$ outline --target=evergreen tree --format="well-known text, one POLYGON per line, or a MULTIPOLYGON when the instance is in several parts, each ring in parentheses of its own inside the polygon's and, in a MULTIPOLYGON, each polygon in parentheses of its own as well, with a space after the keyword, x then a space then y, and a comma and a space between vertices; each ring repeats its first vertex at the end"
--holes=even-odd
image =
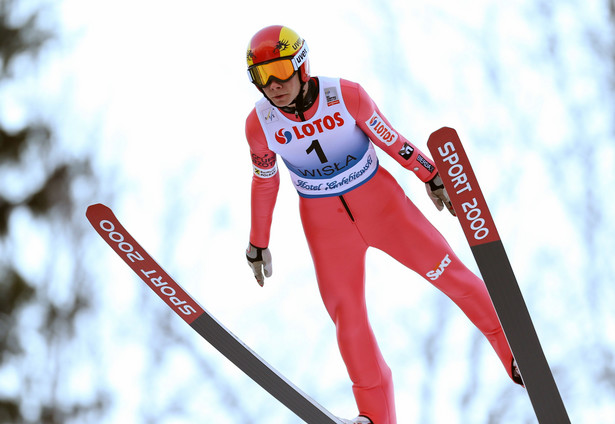
MULTIPOLYGON (((0 119, 0 372, 10 384, 0 391, 0 423, 64 423, 103 408, 103 395, 80 401, 60 397, 63 375, 70 367, 71 355, 66 353, 74 348, 76 317, 89 309, 84 283, 84 273, 78 259, 62 256, 63 247, 71 246, 73 250, 80 244, 80 234, 72 227, 75 214, 74 182, 81 178, 93 182, 87 158, 67 159, 55 154, 57 142, 50 123, 35 119, 24 124, 6 123, 0 119), (69 259, 58 266, 58 258, 69 259)), ((0 88, 6 87, 19 79, 23 66, 16 71, 16 63, 23 58, 31 66, 53 34, 40 28, 38 13, 33 13, 20 21, 13 14, 18 2, 14 0, 3 0, 0 5, 0 88)))

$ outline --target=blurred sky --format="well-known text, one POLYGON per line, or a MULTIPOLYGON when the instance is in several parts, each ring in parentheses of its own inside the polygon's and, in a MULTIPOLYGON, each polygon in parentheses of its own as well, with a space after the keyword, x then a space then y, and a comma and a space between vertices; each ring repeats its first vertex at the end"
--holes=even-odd
MULTIPOLYGON (((105 177, 100 200, 113 199, 110 205, 129 231, 200 303, 267 360, 334 413, 348 417, 355 412, 348 381, 336 348, 333 328, 318 297, 311 262, 298 217, 297 198, 284 168, 272 235, 274 275, 261 290, 252 279, 243 254, 249 231, 249 193, 251 165, 244 135, 245 118, 261 94, 246 80, 245 49, 252 34, 264 26, 281 23, 295 29, 308 43, 313 74, 339 77, 361 82, 400 132, 425 151, 428 134, 444 125, 457 128, 488 200, 504 242, 521 284, 532 275, 538 249, 559 251, 566 244, 571 290, 580 290, 584 257, 559 187, 548 177, 545 164, 526 137, 554 148, 562 144, 572 129, 558 93, 558 83, 540 59, 541 30, 531 18, 532 1, 505 3, 494 1, 374 1, 358 0, 297 2, 94 0, 31 1, 23 3, 24 12, 37 5, 45 5, 44 23, 57 24, 60 35, 42 54, 40 65, 10 90, 15 103, 3 109, 3 122, 18 127, 35 114, 54 120, 65 155, 93 154, 95 170, 105 177), (510 179, 517 181, 510 204, 500 201, 510 179), (492 138, 498 146, 479 145, 487 129, 499 128, 492 138), (519 113, 528 125, 521 129, 509 112, 519 113), (496 58, 492 71, 484 62, 496 58)), ((508 384, 496 358, 484 345, 480 367, 466 364, 477 337, 469 323, 425 282, 382 254, 370 251, 368 258, 368 297, 373 323, 381 345, 396 375, 399 422, 462 423, 459 399, 467 389, 463 380, 447 378, 457 373, 499 386, 508 384), (443 323, 436 376, 422 361, 425 354, 407 338, 419 338, 443 323), (424 399, 435 399, 428 422, 415 414, 424 399), (433 381, 431 397, 417 391, 415 382, 433 381)), ((102 257, 99 272, 107 276, 104 287, 98 288, 100 308, 112 310, 122 323, 110 322, 104 342, 106 379, 122 393, 109 422, 136 422, 138 402, 147 396, 128 383, 143 376, 140 327, 134 307, 152 296, 94 236, 92 259, 102 257)), ((554 327, 563 314, 557 280, 537 280, 531 290, 548 293, 550 313, 542 296, 528 307, 541 310, 535 323, 549 359, 565 364, 566 349, 559 344, 563 331, 554 327)), ((434 210, 421 183, 380 153, 381 161, 400 181, 412 199, 441 230, 465 262, 476 268, 456 220, 434 210)), ((601 422, 600 417, 615 416, 613 406, 593 405, 589 411, 576 401, 569 411, 574 422, 601 422)), ((242 378, 222 357, 196 341, 193 354, 210 357, 231 381, 242 383, 242 378)), ((215 423, 231 423, 230 414, 210 403, 193 407, 215 423)), ((571 6, 555 19, 564 32, 579 30, 579 18, 571 6)), ((178 352, 167 381, 171 386, 175 375, 190 374, 185 351, 178 352)), ((584 45, 571 41, 563 59, 576 64, 588 58, 584 45)), ((532 408, 522 390, 511 387, 508 393, 523 417, 532 408)), ((600 23, 600 1, 585 2, 583 19, 600 23)), ((602 88, 583 79, 575 96, 595 96, 602 88)), ((179 318, 168 316, 173 330, 197 339, 179 318)), ((597 134, 606 134, 611 124, 609 117, 592 122, 597 134)), ((271 423, 294 423, 292 415, 282 411, 267 420, 271 423)), ((565 189, 574 193, 582 191, 583 182, 571 177, 565 189)), ((612 148, 598 159, 610 171, 614 162, 612 148)), ((466 406, 466 415, 483 405, 466 406)), ((485 403, 498 399, 484 392, 485 403)), ((245 397, 259 390, 249 385, 245 397)), ((611 198, 605 200, 607 209, 614 210, 611 198)), ((612 315, 604 323, 613 329, 612 315)), ((68 389, 77 397, 78 385, 68 389)), ((284 409, 273 401, 270 409, 284 409)))

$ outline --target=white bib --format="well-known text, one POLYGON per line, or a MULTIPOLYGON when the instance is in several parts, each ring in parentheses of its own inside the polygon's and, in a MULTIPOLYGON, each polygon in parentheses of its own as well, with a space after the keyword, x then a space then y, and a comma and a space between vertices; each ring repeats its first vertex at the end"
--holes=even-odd
POLYGON ((370 179, 378 168, 378 161, 373 145, 363 131, 356 125, 356 121, 348 111, 341 96, 340 79, 335 79, 319 77, 320 87, 318 109, 312 118, 304 122, 296 122, 288 119, 265 98, 256 103, 256 110, 270 149, 282 158, 290 172, 292 181, 299 194, 304 197, 324 197, 342 195, 370 179))

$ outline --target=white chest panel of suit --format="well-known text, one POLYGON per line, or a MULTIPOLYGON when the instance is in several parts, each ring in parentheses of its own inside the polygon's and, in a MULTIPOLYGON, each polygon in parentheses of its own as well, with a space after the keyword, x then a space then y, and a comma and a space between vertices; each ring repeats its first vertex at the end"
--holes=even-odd
POLYGON ((356 125, 356 121, 348 111, 342 98, 339 79, 319 77, 319 93, 318 110, 311 119, 301 122, 293 121, 287 118, 265 98, 256 103, 256 109, 260 123, 267 139, 268 147, 282 158, 290 172, 293 185, 302 197, 325 197, 341 195, 366 182, 373 176, 378 166, 377 156, 373 145, 363 131, 356 125))

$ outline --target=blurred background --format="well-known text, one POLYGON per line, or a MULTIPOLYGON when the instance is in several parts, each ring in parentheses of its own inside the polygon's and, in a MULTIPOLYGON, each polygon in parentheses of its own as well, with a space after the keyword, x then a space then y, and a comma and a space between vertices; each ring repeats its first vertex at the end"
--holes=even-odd
MULTIPOLYGON (((87 205, 100 202, 109 205, 129 231, 205 308, 285 376, 334 413, 349 419, 357 414, 349 382, 335 342, 334 329, 321 302, 298 215, 297 198, 284 169, 271 238, 275 274, 260 289, 243 258, 249 230, 251 164, 244 134, 245 118, 261 94, 246 79, 245 50, 252 33, 272 23, 290 26, 309 42, 312 74, 345 78, 361 83, 396 128, 425 152, 428 134, 445 125, 457 128, 493 214, 572 423, 609 423, 615 415, 615 300, 613 256, 615 163, 615 4, 613 0, 452 1, 358 0, 300 2, 92 0, 0 0, 0 423, 251 423, 288 424, 300 421, 205 342, 144 285, 97 236, 84 218, 87 205)), ((421 278, 382 253, 369 250, 367 292, 372 325, 395 378, 399 423, 535 423, 536 419, 525 391, 511 383, 487 342, 450 301, 421 278)), ((478 271, 457 221, 431 204, 420 181, 382 153, 380 160, 472 269, 478 271)))

